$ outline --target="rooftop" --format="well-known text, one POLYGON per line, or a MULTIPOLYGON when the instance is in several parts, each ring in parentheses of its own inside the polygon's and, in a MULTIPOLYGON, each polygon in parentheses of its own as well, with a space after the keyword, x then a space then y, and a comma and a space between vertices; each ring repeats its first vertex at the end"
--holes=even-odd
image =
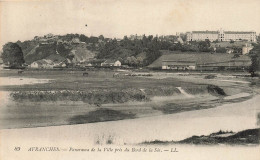
POLYGON ((225 34, 247 34, 256 33, 252 31, 247 32, 241 31, 224 31, 225 34))
POLYGON ((114 63, 119 60, 115 60, 109 59, 104 62, 105 63, 114 63))
POLYGON ((218 31, 192 31, 192 33, 199 33, 212 34, 218 34, 218 31))
POLYGON ((234 58, 234 56, 233 54, 221 53, 215 53, 215 54, 200 52, 186 52, 172 51, 162 50, 162 52, 164 54, 148 67, 160 67, 162 64, 162 62, 170 62, 177 61, 182 62, 182 61, 186 63, 189 62, 189 63, 194 62, 198 65, 203 65, 220 64, 230 62, 243 62, 246 64, 252 63, 251 62, 251 58, 246 55, 241 55, 240 57, 234 58))
MULTIPOLYGON (((224 31, 225 34, 248 34, 255 33, 257 32, 251 31, 224 31)), ((193 31, 191 32, 196 34, 197 33, 212 34, 217 34, 220 32, 218 31, 193 31)), ((188 33, 190 33, 189 31, 188 33)))

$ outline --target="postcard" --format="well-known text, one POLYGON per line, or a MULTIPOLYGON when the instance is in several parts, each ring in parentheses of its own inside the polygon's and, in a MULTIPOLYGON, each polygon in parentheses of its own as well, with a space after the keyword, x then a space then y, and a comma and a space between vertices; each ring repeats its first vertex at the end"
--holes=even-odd
POLYGON ((260 160, 260 154, 260 93, 260 0, 252 0, 117 0, 0 0, 0 151, 0 160, 50 160, 69 160, 73 159, 88 160, 108 159, 113 160, 152 160, 260 160))

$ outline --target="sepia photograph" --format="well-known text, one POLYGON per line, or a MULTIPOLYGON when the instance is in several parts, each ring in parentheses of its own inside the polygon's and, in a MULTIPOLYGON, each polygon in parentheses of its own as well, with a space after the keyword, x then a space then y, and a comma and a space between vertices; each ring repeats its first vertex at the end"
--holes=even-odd
POLYGON ((0 160, 72 160, 76 159, 83 160, 149 160, 260 160, 260 0, 112 0, 0 0, 0 160))

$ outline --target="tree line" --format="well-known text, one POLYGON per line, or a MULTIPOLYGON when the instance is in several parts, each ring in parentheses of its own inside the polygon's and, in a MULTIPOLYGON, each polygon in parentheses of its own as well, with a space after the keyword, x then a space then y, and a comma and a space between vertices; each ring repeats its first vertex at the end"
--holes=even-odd
MULTIPOLYGON (((175 37, 175 42, 161 39, 152 35, 147 36, 143 35, 141 39, 132 39, 125 36, 122 40, 106 38, 102 35, 95 37, 94 36, 88 37, 82 34, 67 34, 62 36, 57 36, 61 39, 66 41, 70 41, 74 38, 78 38, 82 42, 95 44, 92 49, 98 51, 96 57, 98 59, 118 59, 124 64, 135 67, 146 66, 150 64, 161 56, 160 50, 178 51, 185 52, 194 52, 225 53, 227 48, 221 47, 213 48, 209 40, 195 42, 186 43, 176 42, 177 38, 175 37)), ((10 42, 5 44, 3 47, 3 51, 1 56, 3 60, 3 62, 11 67, 15 67, 20 66, 25 62, 24 57, 24 51, 29 52, 36 44, 34 40, 22 42, 18 41, 15 43, 10 42)), ((55 54, 55 50, 59 52, 63 56, 67 58, 74 58, 69 56, 72 48, 64 44, 57 44, 56 42, 48 46, 41 46, 36 49, 36 52, 41 52, 42 55, 47 54, 55 54)), ((254 48, 250 52, 249 56, 250 56, 252 61, 252 65, 250 69, 251 72, 259 71, 259 59, 260 55, 259 42, 259 36, 258 38, 258 43, 254 44, 254 48)), ((235 53, 241 54, 241 48, 237 47, 233 47, 235 53)))

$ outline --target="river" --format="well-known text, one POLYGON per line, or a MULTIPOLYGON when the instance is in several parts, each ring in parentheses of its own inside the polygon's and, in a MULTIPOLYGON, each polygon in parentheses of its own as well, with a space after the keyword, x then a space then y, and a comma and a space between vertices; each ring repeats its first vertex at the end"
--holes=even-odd
MULTIPOLYGON (((53 146, 68 148, 72 147, 79 148, 87 148, 101 145, 106 146, 108 142, 113 144, 112 146, 122 145, 125 147, 132 147, 141 142, 157 140, 165 141, 180 140, 195 135, 206 135, 220 130, 237 132, 242 130, 259 127, 257 124, 256 114, 260 112, 260 96, 257 95, 252 98, 243 102, 226 104, 214 108, 184 112, 173 114, 164 115, 114 121, 73 125, 52 126, 44 127, 9 129, 0 129, 0 135, 1 149, 3 154, 16 159, 20 152, 13 152, 13 148, 20 146, 23 152, 30 147, 53 146)), ((173 157, 176 159, 207 159, 211 157, 211 159, 259 159, 255 156, 259 151, 259 147, 244 147, 216 146, 212 147, 185 145, 174 145, 172 146, 153 146, 163 148, 176 147, 179 153, 166 153, 140 154, 136 153, 128 154, 123 154, 106 153, 107 159, 124 156, 124 159, 148 159, 152 156, 160 160, 162 156, 173 157), (211 156, 217 154, 219 156, 211 156)), ((56 157, 58 159, 72 159, 79 156, 87 156, 91 160, 104 155, 96 153, 82 154, 74 153, 68 154, 52 153, 45 153, 43 157, 41 153, 34 152, 30 152, 30 154, 26 154, 27 158, 36 157, 39 159, 48 159, 46 156, 56 157)), ((0 91, 0 111, 6 111, 13 112, 13 122, 20 118, 25 114, 32 114, 20 112, 23 108, 6 107, 14 102, 9 98, 9 92, 4 91, 0 91)), ((52 114, 45 117, 51 119, 53 116, 62 111, 68 114, 75 114, 84 113, 84 107, 74 108, 66 109, 60 108, 57 110, 50 110, 52 114)), ((48 83, 48 80, 39 81, 35 80, 24 80, 16 79, 20 84, 18 85, 37 83, 48 83)), ((36 112, 39 108, 33 110, 33 116, 41 115, 48 115, 43 111, 53 106, 42 106, 40 111, 36 112)), ((238 98, 249 95, 245 93, 225 97, 228 99, 238 98)), ((186 93, 180 88, 179 88, 185 96, 186 93)))
MULTIPOLYGON (((82 138, 90 143, 96 143, 105 144, 109 139, 115 144, 135 144, 147 141, 160 140, 164 141, 179 140, 195 135, 206 135, 220 130, 237 132, 246 129, 257 127, 256 120, 256 114, 260 112, 259 95, 253 96, 253 98, 243 102, 227 104, 213 108, 208 109, 191 111, 165 115, 145 117, 134 119, 129 119, 123 120, 84 124, 44 127, 16 129, 5 129, 1 130, 1 134, 15 135, 23 139, 37 135, 37 137, 42 139, 49 138, 62 141, 64 137, 76 139, 78 137, 82 138), (55 134, 58 132, 63 134, 55 134)), ((10 128, 20 128, 19 125, 27 127, 37 127, 32 124, 43 124, 37 126, 47 126, 44 121, 50 120, 61 121, 56 124, 68 124, 62 121, 67 118, 73 115, 77 115, 86 113, 97 108, 86 107, 84 103, 79 105, 67 104, 59 105, 58 109, 50 105, 41 105, 37 107, 34 105, 26 106, 31 108, 29 112, 24 106, 14 105, 11 103, 18 103, 12 101, 9 96, 9 92, 4 91, 0 91, 0 99, 1 103, 0 107, 1 113, 0 119, 4 120, 6 117, 10 116, 8 119, 10 128), (36 117, 25 121, 23 119, 29 115, 36 117), (37 117, 44 117, 38 120, 37 117), (29 124, 24 125, 25 122, 29 124)), ((46 79, 16 78, 5 78, 1 77, 2 83, 4 78, 5 85, 20 84, 47 83, 50 81, 46 79), (16 83, 8 83, 14 81, 16 83)), ((245 93, 238 94, 226 98, 228 99, 237 98, 249 95, 245 93)), ((187 94, 182 88, 178 87, 182 94, 187 94)), ((7 122, 2 121, 2 125, 7 122)))
POLYGON ((258 95, 251 99, 243 102, 238 103, 226 104, 215 108, 200 110, 184 112, 173 114, 157 116, 123 120, 84 124, 73 125, 55 126, 34 128, 12 129, 5 129, 1 130, 1 135, 8 135, 8 138, 16 139, 31 140, 31 137, 43 140, 48 140, 62 141, 66 136, 66 140, 83 140, 87 143, 93 144, 97 143, 104 144, 110 139, 114 144, 133 144, 140 143, 145 141, 162 140, 164 141, 179 140, 195 135, 205 135, 221 130, 227 131, 226 130, 235 132, 251 128, 257 128, 256 120, 256 114, 260 112, 259 101, 260 96, 258 95))

